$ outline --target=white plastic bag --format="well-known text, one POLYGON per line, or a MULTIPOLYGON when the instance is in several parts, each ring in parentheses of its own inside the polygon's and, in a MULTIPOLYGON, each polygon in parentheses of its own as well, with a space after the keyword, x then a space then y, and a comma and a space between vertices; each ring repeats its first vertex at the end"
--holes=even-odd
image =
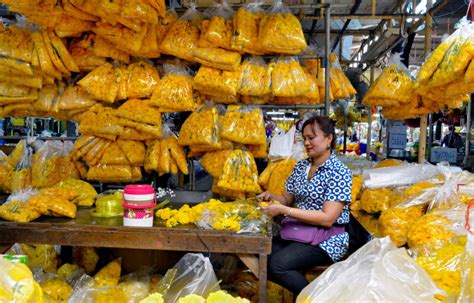
POLYGON ((323 302, 438 302, 433 296, 437 294, 445 294, 434 283, 426 272, 411 259, 403 248, 396 248, 388 237, 372 240, 353 254, 346 260, 334 264, 306 287, 297 297, 296 303, 323 302))
POLYGON ((164 302, 174 303, 181 297, 191 294, 202 295, 200 296, 207 297, 212 292, 220 290, 219 283, 214 272, 210 259, 200 254, 189 253, 183 256, 173 268, 178 270, 169 289, 164 296, 164 302))
MULTIPOLYGON (((433 178, 434 177, 443 173, 444 173, 439 167, 429 164, 410 164, 408 165, 404 165, 393 167, 388 167, 365 170, 363 173, 364 185, 367 188, 371 189, 384 187, 408 185, 433 178)), ((455 173, 460 168, 453 167, 447 168, 455 173)))
POLYGON ((289 131, 285 133, 283 132, 279 134, 274 135, 274 136, 271 140, 268 158, 271 160, 275 160, 288 158, 292 156, 292 150, 294 141, 295 131, 296 129, 294 125, 289 131))

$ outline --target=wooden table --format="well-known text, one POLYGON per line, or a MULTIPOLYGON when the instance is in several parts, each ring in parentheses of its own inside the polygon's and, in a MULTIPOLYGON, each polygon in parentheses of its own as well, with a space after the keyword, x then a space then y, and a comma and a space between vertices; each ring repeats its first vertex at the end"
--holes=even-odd
POLYGON ((0 220, 0 243, 38 243, 77 246, 106 247, 182 251, 232 253, 237 254, 252 271, 258 274, 259 284, 259 302, 266 302, 267 262, 267 257, 271 252, 271 229, 270 225, 266 234, 238 234, 234 232, 209 230, 203 230, 195 228, 170 228, 160 227, 155 221, 155 226, 150 228, 130 227, 122 227, 122 217, 110 218, 96 218, 91 216, 88 209, 79 209, 75 219, 43 217, 34 222, 24 223, 8 222, 0 220))

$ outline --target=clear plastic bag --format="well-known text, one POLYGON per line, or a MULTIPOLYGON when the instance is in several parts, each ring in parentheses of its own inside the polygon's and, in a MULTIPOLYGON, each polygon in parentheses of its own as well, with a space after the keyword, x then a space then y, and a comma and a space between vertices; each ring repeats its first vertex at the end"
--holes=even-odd
POLYGON ((132 303, 138 303, 148 295, 150 288, 150 274, 146 271, 140 271, 135 273, 131 273, 125 276, 122 276, 118 285, 122 290, 126 297, 126 301, 132 303))
MULTIPOLYGON (((461 290, 457 302, 471 302, 474 298, 474 236, 471 232, 467 232, 467 241, 461 261, 461 266, 462 270, 461 275, 461 290)), ((474 226, 474 222, 471 222, 471 226, 474 226)))
POLYGON ((406 244, 408 231, 411 225, 419 218, 424 215, 424 208, 422 204, 418 206, 404 207, 396 207, 383 211, 379 218, 378 223, 378 229, 381 236, 390 236, 391 240, 395 246, 400 247, 406 244))
POLYGON ((105 137, 113 136, 112 137, 120 135, 123 131, 124 127, 119 124, 118 118, 109 111, 104 110, 97 113, 92 111, 88 111, 84 116, 79 125, 78 130, 83 134, 87 134, 99 136, 107 136, 105 137))
POLYGON ((118 144, 119 143, 114 142, 109 145, 104 154, 99 162, 99 164, 112 165, 130 165, 130 163, 127 158, 125 154, 120 148, 118 144))
POLYGON ((241 56, 239 53, 225 50, 217 48, 208 48, 200 47, 193 50, 194 61, 195 61, 205 66, 218 69, 230 71, 234 71, 238 69, 240 65, 241 60, 241 56))
POLYGON ((47 112, 51 112, 53 110, 57 112, 58 110, 56 107, 54 110, 54 105, 55 101, 58 97, 58 86, 54 84, 55 85, 44 85, 39 94, 37 101, 33 102, 32 106, 35 110, 47 112))
POLYGON ((248 3, 238 10, 233 17, 233 32, 231 42, 231 48, 238 51, 259 55, 264 53, 259 48, 257 44, 259 25, 263 15, 263 10, 261 7, 264 3, 257 1, 248 3))
MULTIPOLYGON (((460 294, 461 278, 461 274, 462 270, 461 266, 462 254, 464 250, 464 245, 455 244, 451 244, 447 246, 434 251, 428 256, 421 256, 416 259, 417 264, 425 270, 431 277, 437 286, 445 291, 448 297, 456 297, 460 294)), ((446 297, 442 298, 436 297, 445 301, 446 297)))
POLYGON ((32 178, 31 173, 31 167, 32 151, 26 144, 24 140, 23 143, 20 142, 13 152, 7 159, 7 163, 13 163, 17 162, 17 164, 12 171, 10 180, 7 180, 6 189, 10 192, 14 192, 31 187, 32 178))
POLYGON ((130 182, 132 179, 132 171, 131 166, 127 165, 104 165, 100 164, 100 165, 90 167, 87 173, 87 180, 92 180, 105 182, 109 183, 110 182, 130 182))
POLYGON ((95 201, 95 197, 97 196, 97 193, 93 186, 89 183, 81 180, 69 178, 69 179, 62 180, 54 185, 54 187, 70 190, 74 192, 78 193, 78 195, 73 201, 75 205, 89 207, 93 205, 95 201))
POLYGON ((32 273, 25 264, 12 262, 3 258, 0 258, 0 300, 4 302, 42 302, 43 298, 43 293, 38 283, 34 281, 32 273))
POLYGON ((404 164, 404 165, 393 167, 388 167, 372 169, 367 169, 363 171, 364 186, 369 189, 387 187, 408 185, 433 178, 440 174, 438 167, 430 164, 404 164))
POLYGON ((121 257, 110 262, 97 272, 93 277, 95 281, 97 287, 108 286, 116 286, 119 282, 120 277, 121 273, 121 257))
POLYGON ((127 87, 127 98, 146 98, 151 96, 160 79, 157 68, 149 63, 144 61, 140 61, 135 63, 130 64, 127 68, 128 72, 127 87))
MULTIPOLYGON (((245 199, 246 197, 246 193, 245 191, 235 190, 231 190, 219 187, 218 184, 218 178, 214 178, 213 181, 212 185, 211 190, 213 193, 218 195, 222 198, 227 198, 232 200, 236 200, 245 199)), ((234 226, 231 224, 226 224, 227 229, 234 226)), ((237 229, 239 228, 234 228, 237 229)))
POLYGON ((121 24, 117 24, 113 25, 107 22, 97 22, 93 30, 98 36, 102 36, 113 44, 119 49, 125 51, 133 53, 139 51, 143 45, 143 41, 148 29, 148 24, 138 24, 136 30, 131 29, 126 26, 122 26, 121 24))
POLYGON ((183 146, 186 145, 198 145, 217 146, 220 141, 218 122, 218 111, 214 106, 200 111, 194 112, 186 119, 181 128, 178 140, 179 145, 183 146))
POLYGON ((204 12, 205 16, 211 18, 205 32, 203 30, 200 38, 205 40, 215 47, 218 47, 226 49, 231 49, 232 28, 232 24, 231 19, 234 14, 234 11, 230 5, 226 1, 222 1, 213 4, 204 12))
POLYGON ((199 23, 200 15, 195 6, 194 2, 191 6, 179 20, 170 26, 160 46, 160 50, 164 53, 186 60, 191 61, 193 60, 193 51, 197 46, 199 38, 199 31, 195 24, 199 23))
POLYGON ((280 57, 274 65, 272 72, 272 92, 274 96, 287 97, 294 97, 301 96, 307 93, 311 90, 312 81, 299 64, 296 58, 290 57, 280 57))
POLYGON ((410 249, 413 252, 418 256, 428 256, 434 251, 452 244, 456 244, 459 240, 459 236, 464 234, 464 221, 465 207, 458 207, 460 208, 432 212, 425 215, 413 222, 408 231, 407 238, 407 242, 410 249))
POLYGON ((413 82, 408 71, 405 66, 401 63, 399 54, 397 54, 392 56, 390 66, 384 70, 372 85, 364 98, 363 102, 368 105, 389 106, 396 106, 400 104, 404 104, 410 102, 412 98, 413 86, 413 82))
POLYGON ((301 23, 298 19, 281 0, 276 0, 268 10, 259 25, 258 44, 265 51, 286 54, 297 54, 305 50, 307 46, 301 23))
POLYGON ((223 96, 227 95, 236 96, 238 88, 240 75, 240 69, 233 71, 224 71, 204 66, 201 66, 198 71, 194 79, 194 89, 204 94, 213 96, 215 95, 219 96, 223 96))
POLYGON ((388 188, 380 188, 378 189, 365 189, 362 193, 360 200, 362 210, 366 211, 368 213, 372 214, 381 212, 387 210, 391 207, 393 199, 394 194, 392 190, 388 188))
POLYGON ((229 140, 237 143, 246 144, 266 144, 266 135, 262 111, 258 108, 234 106, 229 106, 224 116, 219 120, 222 124, 221 131, 221 138, 229 140))
POLYGON ((227 159, 224 165, 223 172, 219 178, 218 186, 226 189, 257 193, 261 192, 261 189, 258 183, 258 173, 255 161, 250 152, 235 149, 227 159))
POLYGON ((0 218, 8 221, 21 222, 29 222, 39 218, 41 214, 29 207, 27 203, 33 195, 37 194, 37 190, 28 189, 22 190, 12 193, 8 198, 6 202, 0 205, 0 218))
POLYGON ((135 166, 139 166, 143 165, 145 159, 146 149, 144 143, 140 142, 141 141, 127 140, 118 140, 116 141, 119 146, 119 147, 125 155, 130 163, 135 166))
POLYGON ((165 75, 158 83, 156 88, 153 93, 150 103, 161 108, 177 111, 194 111, 197 106, 193 91, 193 79, 190 71, 186 66, 182 65, 178 62, 174 64, 164 64, 165 75))
POLYGON ((23 30, 12 24, 11 23, 8 27, 2 24, 0 28, 0 36, 1 41, 3 41, 1 50, 0 51, 0 55, 11 58, 27 62, 31 62, 32 56, 31 48, 32 50, 33 46, 32 47, 31 31, 23 30))
POLYGON ((84 269, 88 274, 95 272, 97 263, 99 259, 96 248, 90 247, 74 246, 72 252, 73 263, 84 269))
POLYGON ((96 104, 96 103, 82 87, 78 86, 69 85, 59 97, 58 104, 58 109, 61 110, 83 109, 87 109, 96 104))
POLYGON ((464 25, 463 25, 454 33, 453 33, 449 39, 453 39, 449 48, 446 52, 443 59, 439 64, 436 70, 433 74, 428 84, 431 86, 437 86, 444 85, 463 77, 471 59, 474 48, 474 40, 472 36, 474 29, 473 24, 469 23, 464 25))
POLYGON ((265 231, 267 217, 255 203, 254 201, 249 201, 245 200, 245 192, 234 191, 233 193, 239 193, 243 194, 244 198, 233 202, 221 202, 217 200, 210 200, 208 203, 208 207, 204 208, 199 213, 198 220, 194 223, 199 227, 204 229, 223 230, 230 230, 239 233, 261 233, 265 231))
POLYGON ((110 103, 114 103, 116 99, 118 92, 120 80, 119 75, 115 72, 115 68, 108 62, 92 71, 83 78, 76 83, 86 90, 94 99, 110 103))
POLYGON ((34 210, 43 215, 59 217, 63 217, 76 218, 77 206, 72 202, 79 194, 65 189, 55 188, 48 188, 40 190, 38 194, 34 196, 28 201, 28 205, 34 210))
POLYGON ((417 81, 421 84, 425 84, 428 82, 435 72, 445 56, 446 53, 450 48, 454 41, 454 34, 437 46, 435 50, 433 51, 429 57, 421 67, 417 75, 417 81))
POLYGON ((225 150, 220 150, 216 151, 208 152, 201 158, 200 162, 204 169, 211 175, 216 178, 219 178, 222 173, 223 168, 225 163, 227 159, 231 154, 231 150, 223 149, 225 150))
POLYGON ((207 297, 212 292, 219 290, 219 283, 216 277, 211 263, 209 259, 201 254, 195 254, 189 253, 183 256, 173 268, 177 270, 177 272, 169 289, 164 296, 164 300, 167 302, 174 303, 181 297, 191 294, 195 294, 207 297))
POLYGON ((272 70, 265 62, 262 57, 250 57, 243 62, 241 69, 241 74, 240 76, 238 93, 243 95, 258 96, 263 96, 271 94, 271 80, 272 70))
POLYGON ((330 80, 333 93, 335 99, 347 99, 356 94, 357 93, 350 81, 346 76, 341 67, 339 61, 335 55, 334 60, 331 65, 330 76, 330 80))
POLYGON ((118 108, 114 113, 116 115, 120 117, 124 118, 141 123, 148 124, 155 126, 161 126, 162 122, 161 117, 161 113, 159 109, 153 106, 151 100, 133 99, 129 99, 118 108))
POLYGON ((71 286, 61 277, 55 274, 51 273, 46 274, 42 272, 37 272, 34 276, 35 280, 39 283, 43 292, 50 298, 54 300, 63 301, 67 301, 71 295, 73 290, 71 286))
POLYGON ((380 300, 398 302, 403 301, 407 302, 412 301, 437 302, 434 296, 445 293, 437 287, 425 271, 417 265, 415 261, 408 256, 405 249, 394 247, 387 236, 386 238, 376 239, 369 242, 345 260, 332 265, 317 278, 301 291, 296 300, 297 303, 310 302, 363 302, 380 300))
POLYGON ((279 195, 283 194, 285 190, 286 181, 292 172, 297 162, 297 161, 291 158, 290 158, 276 162, 276 165, 274 166, 268 181, 268 187, 265 188, 272 193, 279 195))
POLYGON ((28 267, 34 272, 42 271, 48 273, 55 273, 58 267, 59 261, 59 255, 55 249, 54 245, 44 244, 15 244, 10 250, 15 254, 22 254, 28 256, 28 267))

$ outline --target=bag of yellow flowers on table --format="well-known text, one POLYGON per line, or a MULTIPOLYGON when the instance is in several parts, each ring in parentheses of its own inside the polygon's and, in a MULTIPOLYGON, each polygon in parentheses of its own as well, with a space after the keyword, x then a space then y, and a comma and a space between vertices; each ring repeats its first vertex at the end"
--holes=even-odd
POLYGON ((389 236, 396 247, 400 247, 406 244, 408 231, 413 223, 418 219, 424 215, 429 203, 432 201, 433 194, 433 190, 429 189, 438 185, 434 182, 421 181, 407 188, 403 188, 397 189, 398 193, 396 193, 392 200, 392 207, 382 212, 382 213, 379 219, 378 229, 381 236, 389 236))
POLYGON ((229 140, 237 143, 248 144, 266 144, 266 136, 263 115, 260 109, 247 106, 228 106, 226 113, 220 120, 222 124, 221 131, 221 138, 229 140))
POLYGON ((360 200, 362 210, 370 214, 377 213, 384 211, 390 208, 394 195, 392 189, 388 188, 382 188, 378 189, 365 189, 362 193, 360 200))
POLYGON ((270 66, 273 66, 272 75, 272 92, 274 96, 283 97, 294 97, 301 96, 309 92, 312 86, 312 82, 310 78, 300 65, 297 59, 292 57, 280 57, 275 63, 271 63, 270 66))
POLYGON ((447 210, 441 210, 430 212, 413 222, 408 231, 407 238, 407 242, 410 249, 418 256, 428 256, 434 251, 447 246, 447 245, 459 243, 461 236, 465 234, 464 229, 464 225, 465 207, 457 207, 447 210))
POLYGON ((28 204, 28 202, 33 195, 37 194, 37 191, 30 188, 31 189, 22 190, 12 193, 4 203, 0 207, 0 217, 4 220, 18 222, 29 222, 34 220, 40 217, 41 215, 40 213, 32 209, 28 204))
POLYGON ((242 95, 251 96, 263 96, 271 94, 271 82, 272 68, 269 67, 262 58, 257 56, 252 56, 254 57, 247 58, 243 63, 241 67, 241 73, 239 81, 239 86, 238 93, 242 95))
POLYGON ((164 64, 165 75, 158 83, 151 98, 150 103, 161 108, 174 111, 194 111, 197 106, 196 98, 193 92, 193 79, 191 75, 191 71, 185 66, 176 61, 174 64, 164 64))
POLYGON ((239 150, 234 150, 231 155, 227 158, 221 175, 218 182, 218 186, 226 189, 257 193, 261 192, 261 189, 258 183, 258 173, 255 161, 250 152, 239 150))
POLYGON ((216 107, 210 107, 208 108, 204 108, 198 111, 194 112, 186 119, 181 128, 178 140, 179 145, 183 146, 186 145, 206 145, 211 146, 219 144, 220 140, 218 121, 218 112, 216 107))
POLYGON ((267 15, 263 16, 259 26, 258 45, 266 52, 271 52, 285 54, 297 54, 305 50, 307 46, 300 21, 281 0, 276 0, 270 8, 266 11, 267 15))
POLYGON ((204 13, 204 15, 210 19, 205 31, 203 30, 201 33, 200 39, 204 40, 214 47, 218 47, 230 50, 231 48, 232 28, 233 28, 231 20, 235 12, 229 4, 225 1, 222 1, 211 4, 204 13))
POLYGON ((407 69, 400 60, 400 56, 398 54, 391 57, 389 67, 385 68, 375 82, 370 86, 369 90, 364 98, 363 103, 367 105, 388 106, 398 106, 396 105, 407 103, 411 101, 413 88, 413 82, 407 69))
POLYGON ((164 53, 186 60, 191 61, 193 60, 193 51, 197 46, 199 38, 199 31, 197 26, 201 20, 200 14, 196 9, 196 4, 192 3, 190 8, 185 12, 181 18, 170 26, 160 46, 160 50, 164 53))

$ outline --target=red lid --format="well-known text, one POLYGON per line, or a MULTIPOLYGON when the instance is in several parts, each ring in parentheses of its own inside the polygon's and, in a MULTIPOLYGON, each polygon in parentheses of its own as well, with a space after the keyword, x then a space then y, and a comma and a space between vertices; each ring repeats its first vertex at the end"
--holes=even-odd
POLYGON ((137 195, 142 195, 153 194, 155 193, 154 189, 151 185, 145 184, 133 184, 131 185, 126 185, 124 189, 124 194, 137 195))

